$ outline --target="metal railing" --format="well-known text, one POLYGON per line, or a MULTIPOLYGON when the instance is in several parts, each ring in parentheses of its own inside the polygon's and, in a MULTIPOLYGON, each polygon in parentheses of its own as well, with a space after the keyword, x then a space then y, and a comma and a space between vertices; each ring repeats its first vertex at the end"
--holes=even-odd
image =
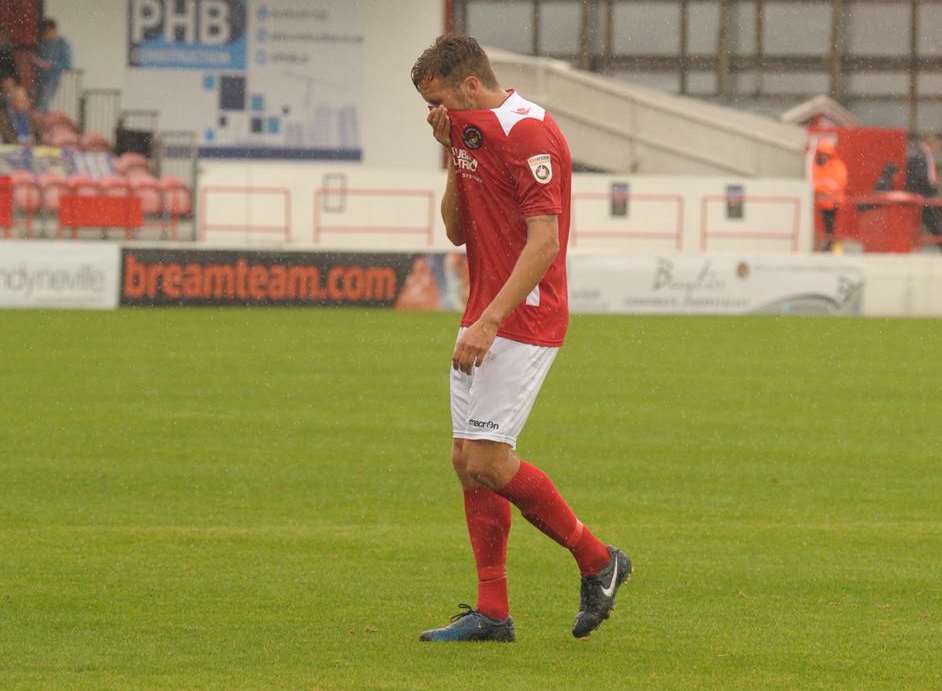
POLYGON ((58 88, 51 102, 48 106, 48 112, 56 111, 64 113, 75 123, 79 122, 81 115, 82 84, 83 70, 65 70, 61 74, 58 88))
POLYGON ((94 132, 100 134, 109 142, 113 144, 121 110, 120 109, 121 91, 114 89, 88 89, 83 92, 81 100, 81 107, 80 128, 85 133, 94 132))

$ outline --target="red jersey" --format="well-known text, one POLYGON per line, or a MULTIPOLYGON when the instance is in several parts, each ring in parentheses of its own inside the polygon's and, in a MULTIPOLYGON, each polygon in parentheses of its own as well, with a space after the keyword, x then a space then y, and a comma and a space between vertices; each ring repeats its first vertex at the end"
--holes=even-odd
POLYGON ((544 109, 512 91, 499 107, 492 109, 450 111, 452 154, 456 172, 462 227, 465 236, 470 279, 470 293, 461 324, 468 327, 477 320, 508 279, 527 241, 527 217, 553 215, 558 217, 559 253, 537 286, 500 326, 497 335, 521 342, 543 346, 561 346, 568 326, 568 298, 566 272, 566 252, 570 227, 571 155, 565 138, 555 122, 544 109))

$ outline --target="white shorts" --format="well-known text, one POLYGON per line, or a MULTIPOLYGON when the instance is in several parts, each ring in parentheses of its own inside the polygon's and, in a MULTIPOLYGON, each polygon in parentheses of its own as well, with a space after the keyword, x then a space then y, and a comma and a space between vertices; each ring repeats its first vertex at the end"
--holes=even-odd
MULTIPOLYGON (((516 449, 516 441, 527 420, 543 382, 560 348, 533 345, 497 337, 480 367, 474 368, 471 376, 451 368, 450 390, 453 437, 457 439, 482 439, 503 442, 516 449)), ((463 331, 463 327, 459 332, 459 339, 463 331)))

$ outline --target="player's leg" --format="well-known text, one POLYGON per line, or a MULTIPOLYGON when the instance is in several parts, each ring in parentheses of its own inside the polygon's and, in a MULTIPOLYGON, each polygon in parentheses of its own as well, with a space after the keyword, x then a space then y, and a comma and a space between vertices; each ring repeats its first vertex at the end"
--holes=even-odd
POLYGON ((475 481, 467 472, 463 450, 464 440, 454 439, 453 444, 453 463, 462 486, 466 521, 477 571, 478 585, 476 609, 490 618, 501 621, 509 616, 506 569, 507 545, 511 524, 510 502, 489 488, 475 481))
POLYGON ((580 521, 547 475, 537 467, 517 457, 513 450, 558 350, 514 342, 498 338, 489 357, 494 356, 489 368, 487 359, 477 373, 468 411, 469 430, 464 443, 464 461, 462 469, 471 479, 493 490, 516 505, 529 522, 572 553, 582 574, 581 605, 573 633, 578 636, 587 635, 609 615, 617 589, 630 574, 630 562, 625 554, 604 544, 580 521))
POLYGON ((580 588, 580 606, 573 629, 573 636, 583 637, 588 635, 610 616, 618 589, 630 576, 632 569, 630 559, 622 551, 604 544, 579 520, 546 474, 534 466, 518 458, 507 443, 483 440, 465 440, 463 471, 475 481, 493 489, 499 494, 514 503, 528 521, 553 540, 570 551, 578 564, 582 577, 580 588))
MULTIPOLYGON (((424 632, 419 639, 425 641, 475 641, 479 640, 514 641, 515 635, 512 620, 509 616, 506 571, 506 552, 511 520, 510 502, 472 478, 467 472, 462 439, 454 437, 452 448, 452 464, 462 487, 467 527, 478 576, 477 602, 475 608, 467 608, 455 617, 449 626, 424 632)), ((452 370, 451 385, 451 403, 454 434, 462 434, 465 430, 472 377, 452 370)))
POLYGON ((491 489, 517 506, 525 518, 542 532, 572 553, 582 574, 587 575, 598 573, 608 565, 610 557, 607 547, 580 521, 547 475, 537 467, 518 458, 507 443, 482 440, 464 440, 465 453, 464 472, 473 480, 491 489))

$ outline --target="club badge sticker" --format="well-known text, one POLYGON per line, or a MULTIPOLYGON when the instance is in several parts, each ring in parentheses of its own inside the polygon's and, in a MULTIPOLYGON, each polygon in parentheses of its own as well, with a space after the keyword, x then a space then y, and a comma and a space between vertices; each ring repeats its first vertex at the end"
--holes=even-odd
POLYGON ((538 154, 527 159, 530 168, 534 178, 539 184, 548 184, 552 179, 552 160, 550 154, 538 154))

